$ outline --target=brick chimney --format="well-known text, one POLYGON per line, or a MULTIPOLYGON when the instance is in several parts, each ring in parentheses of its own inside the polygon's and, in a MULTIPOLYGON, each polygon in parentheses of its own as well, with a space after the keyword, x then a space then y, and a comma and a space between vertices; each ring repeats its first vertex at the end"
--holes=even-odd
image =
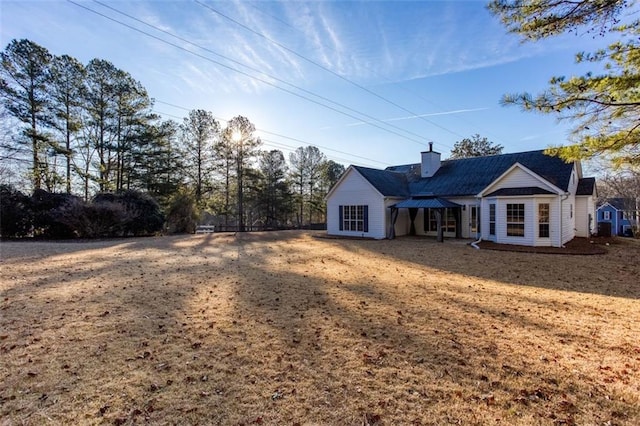
POLYGON ((433 151, 433 142, 429 142, 429 151, 421 152, 421 177, 425 178, 428 177, 432 177, 437 171, 440 167, 441 159, 441 154, 437 152, 433 151))

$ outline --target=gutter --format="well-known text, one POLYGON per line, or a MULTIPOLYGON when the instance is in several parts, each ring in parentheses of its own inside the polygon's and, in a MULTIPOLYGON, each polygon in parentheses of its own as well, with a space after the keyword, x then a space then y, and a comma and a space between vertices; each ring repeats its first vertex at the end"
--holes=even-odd
MULTIPOLYGON (((479 200, 478 208, 479 206, 478 211, 480 215, 479 220, 480 218, 480 223, 478 227, 480 229, 482 229, 481 223, 482 217, 482 207, 481 209, 482 203, 482 197, 475 197, 479 200)), ((474 248, 480 251, 480 247, 476 244, 479 244, 482 240, 482 233, 478 231, 479 236, 477 241, 472 242, 470 245, 474 248)))

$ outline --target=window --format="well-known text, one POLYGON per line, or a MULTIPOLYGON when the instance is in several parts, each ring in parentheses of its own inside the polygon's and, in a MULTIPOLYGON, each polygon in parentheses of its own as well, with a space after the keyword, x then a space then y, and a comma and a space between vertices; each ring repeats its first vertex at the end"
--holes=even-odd
POLYGON ((456 231, 456 221, 454 211, 453 209, 449 208, 445 209, 445 220, 443 224, 444 226, 444 232, 453 233, 457 232, 456 231))
POLYGON ((573 218, 573 204, 570 204, 570 218, 573 218))
POLYGON ((496 215, 496 205, 496 203, 489 204, 489 234, 491 235, 495 235, 496 233, 496 225, 495 221, 496 215))
POLYGON ((425 229, 429 232, 437 232, 437 224, 436 211, 433 209, 428 209, 428 223, 425 229))
POLYGON ((368 232, 368 206, 364 205, 347 205, 343 206, 339 206, 340 218, 339 216, 340 228, 341 231, 345 231, 368 232))
POLYGON ((479 206, 470 206, 470 231, 472 234, 476 234, 480 232, 480 220, 479 216, 480 208, 479 206))
POLYGON ((507 224, 507 236, 525 237, 525 209, 524 204, 507 204, 507 210, 506 214, 507 224))
POLYGON ((603 214, 603 220, 611 220, 611 212, 609 211, 604 211, 603 214))
POLYGON ((538 204, 538 233, 539 238, 548 238, 550 229, 549 228, 549 212, 550 206, 548 203, 538 204))
MULTIPOLYGON (((454 211, 453 209, 446 208, 443 212, 441 220, 442 222, 443 232, 454 233, 456 232, 456 221, 454 211)), ((436 209, 428 209, 428 213, 425 217, 425 230, 428 232, 437 232, 437 222, 436 209)))

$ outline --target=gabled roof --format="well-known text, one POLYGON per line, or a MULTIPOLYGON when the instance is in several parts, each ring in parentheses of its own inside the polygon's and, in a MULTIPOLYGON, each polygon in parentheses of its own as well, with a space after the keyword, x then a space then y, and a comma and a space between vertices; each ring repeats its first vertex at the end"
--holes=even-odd
POLYGON ((583 178, 579 179, 578 186, 577 185, 576 195, 591 195, 594 193, 595 185, 595 177, 589 177, 587 178, 583 178))
POLYGON ((598 210, 608 204, 609 205, 619 211, 632 210, 634 209, 630 207, 635 205, 632 198, 608 198, 606 202, 598 207, 598 210))
MULTIPOLYGON (((381 170, 357 166, 351 166, 385 197, 428 196, 432 198, 440 197, 475 196, 517 164, 528 172, 543 179, 556 188, 562 191, 568 191, 574 164, 565 162, 558 157, 546 155, 543 150, 469 158, 443 161, 437 172, 431 178, 421 178, 420 173, 421 166, 419 163, 394 166, 381 170)), ((579 180, 579 195, 590 195, 596 180, 590 177, 579 180)), ((553 193, 537 187, 536 193, 553 193)), ((520 187, 519 191, 525 191, 520 187)))
POLYGON ((417 179, 409 182, 410 194, 429 193, 439 196, 456 196, 475 195, 479 193, 503 174, 516 163, 521 164, 553 185, 567 192, 573 168, 573 163, 567 163, 558 157, 545 155, 543 150, 460 159, 443 161, 440 168, 432 178, 420 179, 418 174, 417 179))
POLYGON ((384 196, 389 196, 408 197, 409 195, 407 181, 407 176, 404 174, 385 170, 381 170, 357 166, 351 166, 357 171, 370 183, 384 196))

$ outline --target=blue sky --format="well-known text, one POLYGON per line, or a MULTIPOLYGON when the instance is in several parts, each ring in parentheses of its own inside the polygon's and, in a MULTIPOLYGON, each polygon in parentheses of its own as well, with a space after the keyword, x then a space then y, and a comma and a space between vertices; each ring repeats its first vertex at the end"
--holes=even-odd
POLYGON ((582 74, 585 70, 574 63, 575 53, 603 47, 605 41, 586 35, 568 35, 541 42, 523 44, 516 36, 507 34, 497 19, 485 9, 486 1, 190 1, 59 1, 2 0, 0 4, 0 40, 3 49, 12 39, 28 38, 57 55, 68 54, 86 63, 93 58, 107 59, 142 83, 156 102, 155 111, 178 121, 191 109, 206 109, 223 121, 242 114, 255 124, 266 149, 280 149, 286 154, 301 145, 316 145, 330 158, 338 162, 382 168, 388 165, 417 162, 431 140, 445 159, 456 141, 477 133, 504 146, 506 153, 530 150, 568 143, 570 123, 558 123, 554 117, 522 112, 516 107, 502 107, 499 102, 504 93, 526 92, 536 93, 546 88, 551 76, 582 74))

